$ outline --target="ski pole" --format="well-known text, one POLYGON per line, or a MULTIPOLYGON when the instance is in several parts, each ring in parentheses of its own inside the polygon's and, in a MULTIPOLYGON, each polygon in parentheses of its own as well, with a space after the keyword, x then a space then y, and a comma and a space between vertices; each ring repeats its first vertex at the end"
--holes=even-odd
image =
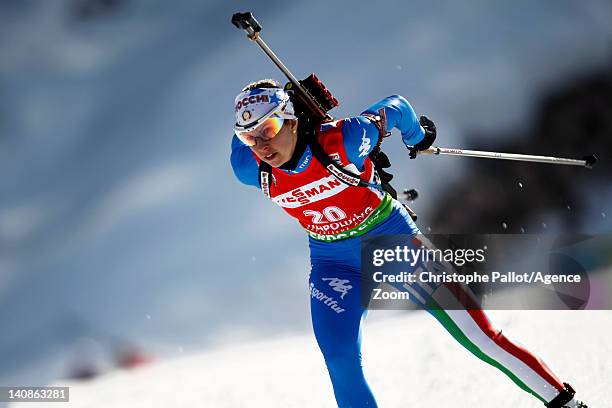
MULTIPOLYGON (((260 35, 262 28, 250 12, 233 14, 231 21, 234 26, 245 31, 249 39, 257 43, 260 47, 285 75, 291 83, 303 97, 303 100, 314 115, 320 119, 330 118, 325 109, 289 70, 263 40, 260 35)), ((595 155, 585 156, 582 160, 542 156, 468 150, 438 147, 433 146, 428 149, 417 152, 421 154, 448 155, 497 159, 530 162, 580 166, 589 168, 593 167, 597 160, 595 155)))
POLYGON ((577 159, 562 158, 556 157, 520 154, 496 152, 458 149, 456 148, 447 148, 433 146, 425 150, 419 151, 418 154, 446 155, 495 159, 529 162, 534 162, 552 164, 580 166, 591 169, 597 161, 596 155, 584 156, 581 160, 577 159))

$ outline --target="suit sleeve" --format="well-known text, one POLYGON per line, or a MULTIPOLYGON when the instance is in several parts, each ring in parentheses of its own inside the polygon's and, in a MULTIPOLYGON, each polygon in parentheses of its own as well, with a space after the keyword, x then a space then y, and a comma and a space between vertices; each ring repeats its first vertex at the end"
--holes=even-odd
MULTIPOLYGON (((403 97, 399 95, 392 95, 378 102, 371 106, 363 112, 378 115, 379 109, 383 108, 386 116, 386 129, 389 133, 394 127, 401 132, 403 142, 407 145, 412 146, 416 144, 422 140, 425 134, 424 130, 421 126, 414 110, 407 100, 403 97)), ((356 165, 359 170, 363 170, 363 165, 370 152, 374 149, 378 142, 380 135, 377 127, 371 120, 364 116, 358 116, 351 118, 345 119, 343 125, 343 138, 346 152, 349 160, 356 165)))
POLYGON ((359 170, 363 170, 364 161, 372 150, 376 147, 380 136, 378 128, 371 120, 364 116, 358 116, 356 117, 344 119, 342 127, 343 141, 346 154, 349 161, 356 165, 359 170))
POLYGON ((365 112, 373 114, 377 114, 379 109, 383 108, 385 112, 387 124, 387 132, 394 128, 398 129, 401 133, 403 141, 406 145, 413 146, 423 140, 425 133, 414 110, 408 101, 403 97, 399 95, 392 95, 380 101, 368 108, 365 112))
POLYGON ((244 144, 234 135, 231 146, 231 155, 230 160, 233 171, 238 180, 244 184, 253 186, 259 188, 259 168, 257 163, 250 148, 244 144))

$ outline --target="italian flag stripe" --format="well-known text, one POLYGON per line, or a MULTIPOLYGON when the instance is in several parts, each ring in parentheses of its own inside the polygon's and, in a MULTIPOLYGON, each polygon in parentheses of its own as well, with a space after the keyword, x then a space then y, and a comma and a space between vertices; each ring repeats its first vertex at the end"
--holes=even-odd
POLYGON ((555 396, 559 392, 565 388, 562 382, 555 376, 547 365, 543 361, 523 347, 514 343, 505 337, 500 331, 498 334, 485 314, 476 303, 470 294, 465 292, 459 284, 452 284, 447 287, 452 293, 462 304, 466 308, 467 312, 483 333, 484 333, 505 351, 524 363, 542 378, 549 384, 556 388, 555 396))
MULTIPOLYGON (((434 316, 457 341, 477 357, 502 371, 521 388, 545 403, 554 399, 563 388, 561 381, 554 375, 544 362, 524 348, 512 342, 494 328, 471 294, 458 284, 443 284, 427 299, 426 310, 434 316), (436 300, 443 298, 446 306, 452 306, 444 310, 436 300)), ((427 244, 413 236, 412 243, 420 246, 427 244)))
POLYGON ((553 399, 559 391, 540 376, 538 372, 510 353, 497 343, 494 338, 489 337, 489 333, 483 331, 467 310, 443 310, 431 297, 428 302, 428 310, 463 347, 482 360, 499 369, 521 388, 545 403, 553 399))
POLYGON ((432 308, 429 312, 434 316, 459 343, 477 357, 502 371, 514 382, 522 389, 532 394, 545 403, 548 402, 529 387, 508 369, 497 361, 490 357, 478 348, 461 330, 444 310, 440 309, 432 308))

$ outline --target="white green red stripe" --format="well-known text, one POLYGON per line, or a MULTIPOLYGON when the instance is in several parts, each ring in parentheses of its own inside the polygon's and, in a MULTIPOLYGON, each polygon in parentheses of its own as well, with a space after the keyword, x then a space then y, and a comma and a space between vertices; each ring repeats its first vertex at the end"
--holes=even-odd
MULTIPOLYGON (((457 284, 444 284, 435 289, 425 302, 425 307, 459 343, 477 357, 502 371, 523 390, 530 393, 545 403, 554 399, 564 387, 561 381, 557 378, 543 361, 525 348, 513 342, 504 336, 501 332, 494 328, 483 310, 482 311, 467 287, 457 284), (439 304, 445 305, 443 309, 439 304)), ((413 242, 419 246, 425 242, 413 237, 413 242)))
MULTIPOLYGON (((532 394, 545 403, 553 399, 563 388, 563 384, 550 370, 543 361, 526 349, 512 342, 492 326, 485 313, 475 305, 467 304, 465 300, 471 298, 465 293, 458 293, 462 287, 450 285, 443 285, 435 292, 442 291, 450 292, 457 301, 456 308, 450 308, 445 300, 446 310, 440 307, 432 298, 428 299, 428 310, 460 344, 477 357, 502 371, 522 389, 532 394)), ((440 296, 437 292, 434 297, 440 296)))

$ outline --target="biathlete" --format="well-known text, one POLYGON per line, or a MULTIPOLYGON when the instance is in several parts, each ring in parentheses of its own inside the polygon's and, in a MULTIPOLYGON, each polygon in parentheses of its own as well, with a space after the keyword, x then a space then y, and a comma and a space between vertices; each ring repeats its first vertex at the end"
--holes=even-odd
MULTIPOLYGON (((435 125, 425 117, 418 118, 408 101, 399 95, 390 96, 374 104, 358 116, 316 125, 314 140, 299 136, 306 130, 294 110, 291 96, 274 80, 263 80, 247 85, 235 99, 235 134, 232 141, 231 164, 236 176, 242 183, 259 188, 272 200, 298 221, 308 234, 312 267, 309 280, 312 326, 331 379, 338 407, 376 407, 377 403, 363 373, 360 348, 361 324, 367 312, 361 301, 361 287, 360 248, 361 238, 368 234, 408 234, 415 240, 419 231, 406 207, 380 187, 380 179, 369 155, 394 127, 401 132, 403 142, 411 149, 412 155, 431 146, 436 136, 435 125), (329 164, 329 159, 349 172, 360 176, 364 183, 355 187, 342 181, 343 174, 329 164)), ((540 358, 510 340, 493 326, 483 311, 474 307, 454 310, 427 307, 427 303, 416 302, 437 319, 457 341, 480 359, 498 368, 522 389, 530 393, 550 408, 587 408, 585 404, 574 398, 575 392, 570 385, 561 381, 540 358)), ((450 289, 459 301, 461 297, 450 289)))

